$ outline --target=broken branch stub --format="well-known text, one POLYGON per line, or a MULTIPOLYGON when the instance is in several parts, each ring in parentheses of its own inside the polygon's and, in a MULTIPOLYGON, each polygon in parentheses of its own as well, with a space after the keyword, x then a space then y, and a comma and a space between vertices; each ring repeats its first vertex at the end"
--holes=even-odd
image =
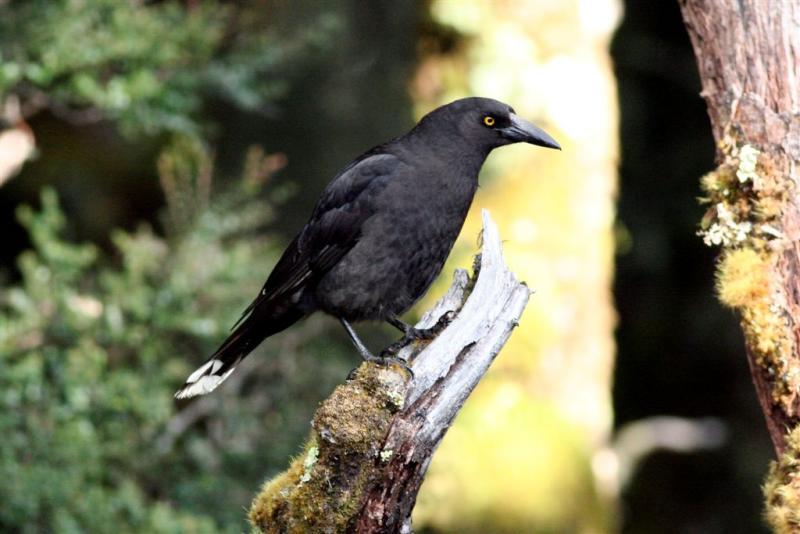
POLYGON ((423 478, 436 448, 462 406, 507 340, 526 306, 530 293, 526 285, 515 278, 503 260, 499 233, 485 209, 483 215, 482 252, 475 260, 475 271, 470 279, 464 270, 457 270, 448 293, 417 323, 416 328, 430 328, 445 314, 455 315, 449 325, 432 341, 416 341, 401 349, 398 355, 412 361, 413 381, 398 367, 382 367, 374 363, 364 363, 321 404, 314 417, 311 436, 301 457, 295 459, 289 469, 267 482, 251 505, 250 520, 262 532, 411 532, 410 516, 423 478))

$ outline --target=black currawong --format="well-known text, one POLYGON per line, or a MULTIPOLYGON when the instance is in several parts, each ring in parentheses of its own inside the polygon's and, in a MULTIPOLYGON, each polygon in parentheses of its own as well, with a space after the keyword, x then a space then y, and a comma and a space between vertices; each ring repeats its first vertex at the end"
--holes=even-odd
POLYGON ((428 113, 409 133, 369 150, 343 169, 325 188, 307 224, 288 246, 254 301, 247 308, 231 334, 205 364, 192 373, 175 396, 185 398, 211 392, 234 370, 236 365, 267 337, 275 334, 317 310, 339 318, 364 359, 389 359, 392 351, 375 358, 360 341, 349 323, 366 320, 385 320, 405 333, 403 340, 429 336, 431 332, 414 329, 397 318, 422 297, 441 270, 463 224, 477 188, 479 172, 491 149, 518 142, 559 149, 559 144, 540 128, 518 117, 510 106, 492 99, 475 97, 458 100, 428 113))

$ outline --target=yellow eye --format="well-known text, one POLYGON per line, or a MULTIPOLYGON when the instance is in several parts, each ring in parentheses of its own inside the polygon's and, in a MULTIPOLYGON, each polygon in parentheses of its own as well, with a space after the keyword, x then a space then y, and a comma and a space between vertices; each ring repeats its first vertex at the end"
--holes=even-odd
POLYGON ((483 119, 483 123, 487 126, 491 127, 495 125, 495 118, 491 116, 485 116, 483 119))

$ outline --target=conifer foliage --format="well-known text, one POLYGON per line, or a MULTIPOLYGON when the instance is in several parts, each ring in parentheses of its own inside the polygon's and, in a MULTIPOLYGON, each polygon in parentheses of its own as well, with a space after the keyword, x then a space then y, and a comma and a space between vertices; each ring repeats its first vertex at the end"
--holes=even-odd
POLYGON ((190 370, 212 352, 262 283, 283 244, 264 229, 272 216, 273 198, 265 198, 265 183, 284 161, 255 147, 246 155, 242 176, 218 180, 208 134, 214 130, 206 107, 222 99, 240 110, 262 112, 286 88, 281 69, 311 53, 332 28, 326 20, 309 20, 303 32, 281 37, 272 32, 265 2, 90 0, 0 1, 0 131, 44 111, 76 126, 102 120, 119 128, 133 142, 165 143, 156 162, 166 204, 162 226, 142 223, 133 231, 110 230, 111 250, 73 240, 70 221, 52 188, 43 188, 38 207, 19 206, 18 218, 29 234, 32 247, 19 256, 16 267, 3 266, 0 277, 0 532, 241 532, 245 527, 243 511, 270 464, 277 471, 302 439, 306 420, 319 396, 314 391, 346 372, 331 346, 320 346, 319 321, 309 321, 274 344, 264 345, 243 374, 212 398, 177 404, 171 396, 190 370))

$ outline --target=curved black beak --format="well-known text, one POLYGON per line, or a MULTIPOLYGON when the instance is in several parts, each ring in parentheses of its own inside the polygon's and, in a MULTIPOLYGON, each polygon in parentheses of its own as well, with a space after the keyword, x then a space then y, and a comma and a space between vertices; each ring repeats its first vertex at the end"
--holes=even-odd
POLYGON ((543 130, 526 120, 519 117, 515 113, 510 113, 511 124, 508 126, 499 130, 502 136, 512 142, 523 142, 539 146, 561 150, 560 145, 548 134, 543 130))

